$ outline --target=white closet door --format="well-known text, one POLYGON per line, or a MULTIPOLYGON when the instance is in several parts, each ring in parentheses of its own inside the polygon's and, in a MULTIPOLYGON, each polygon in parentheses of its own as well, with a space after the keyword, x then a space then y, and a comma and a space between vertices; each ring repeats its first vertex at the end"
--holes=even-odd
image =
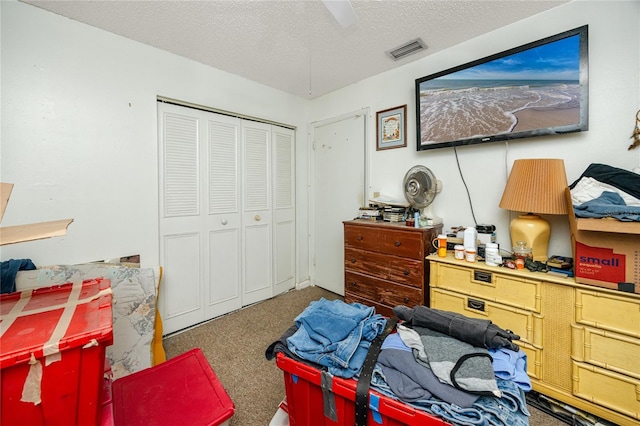
POLYGON ((239 149, 241 128, 240 119, 167 104, 159 104, 160 139, 160 179, 161 185, 160 249, 164 275, 160 293, 160 309, 165 333, 171 333, 240 308, 242 304, 241 291, 241 231, 239 149))
POLYGON ((159 128, 160 220, 160 256, 164 272, 159 304, 166 335, 265 299, 294 287, 295 281, 294 132, 283 128, 200 110, 160 103, 158 107, 159 128))
POLYGON ((294 143, 294 131, 289 129, 274 127, 272 131, 274 159, 273 165, 274 193, 273 201, 274 205, 274 251, 275 255, 274 288, 274 295, 279 294, 291 289, 295 286, 295 196, 294 143))
POLYGON ((197 111, 184 110, 170 105, 159 106, 160 209, 160 245, 161 263, 163 267, 163 280, 160 293, 160 309, 164 323, 164 332, 169 333, 203 321, 203 289, 202 285, 203 267, 203 242, 206 237, 202 231, 201 207, 200 160, 200 132, 201 118, 197 111))
POLYGON ((264 300, 273 296, 272 258, 271 171, 271 126, 263 123, 248 121, 243 121, 242 125, 243 203, 243 256, 242 260, 243 270, 243 306, 264 300))
POLYGON ((204 315, 206 320, 222 315, 242 307, 241 290, 241 247, 240 178, 239 156, 241 127, 239 118, 210 113, 205 113, 207 117, 207 152, 205 157, 208 161, 207 166, 206 198, 207 210, 204 216, 207 235, 205 252, 208 256, 204 272, 206 306, 204 315))

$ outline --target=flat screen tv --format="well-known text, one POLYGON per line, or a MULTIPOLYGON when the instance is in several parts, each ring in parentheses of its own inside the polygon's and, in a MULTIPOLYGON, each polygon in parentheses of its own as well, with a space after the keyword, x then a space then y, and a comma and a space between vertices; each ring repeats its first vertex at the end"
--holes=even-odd
POLYGON ((417 140, 417 151, 440 148, 584 131, 588 130, 588 26, 583 26, 415 80, 417 140))

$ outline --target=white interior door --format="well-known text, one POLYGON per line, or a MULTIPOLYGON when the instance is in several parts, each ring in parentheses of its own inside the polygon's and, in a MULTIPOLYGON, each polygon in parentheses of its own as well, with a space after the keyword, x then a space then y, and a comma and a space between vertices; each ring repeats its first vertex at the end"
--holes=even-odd
POLYGON ((315 285, 344 296, 344 252, 343 221, 352 219, 357 216, 358 210, 367 200, 368 179, 366 178, 367 162, 366 142, 367 111, 363 110, 313 125, 313 185, 312 228, 312 280, 315 285))

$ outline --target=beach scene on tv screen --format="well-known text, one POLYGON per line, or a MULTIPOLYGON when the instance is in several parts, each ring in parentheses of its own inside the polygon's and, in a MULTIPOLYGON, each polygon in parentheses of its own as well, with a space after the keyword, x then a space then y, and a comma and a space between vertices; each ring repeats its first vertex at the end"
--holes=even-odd
POLYGON ((575 35, 467 68, 419 83, 421 145, 428 145, 512 133, 543 131, 553 127, 575 125, 580 122, 580 35, 575 35))

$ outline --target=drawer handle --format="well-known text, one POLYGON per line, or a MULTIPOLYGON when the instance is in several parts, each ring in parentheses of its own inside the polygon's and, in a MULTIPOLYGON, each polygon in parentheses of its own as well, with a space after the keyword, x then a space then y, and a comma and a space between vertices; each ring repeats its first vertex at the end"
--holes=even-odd
POLYGON ((358 241, 362 241, 363 240, 363 236, 359 235, 357 238, 358 241))
POLYGON ((406 297, 402 300, 404 300, 404 303, 409 303, 410 299, 407 297, 406 297))
POLYGON ((485 302, 480 300, 472 299, 469 298, 467 301, 467 306, 468 308, 484 312, 485 310, 485 302))
POLYGON ((492 283, 492 274, 488 272, 482 271, 474 270, 474 280, 477 281, 488 283, 492 283))
POLYGON ((395 244, 396 247, 400 247, 401 243, 400 241, 396 241, 395 244))
POLYGON ((349 284, 351 287, 355 287, 356 286, 356 282, 349 282, 349 284))
POLYGON ((357 259, 356 258, 352 258, 351 261, 352 263, 356 263, 357 259))
POLYGON ((405 276, 407 276, 411 273, 410 272, 409 270, 405 270, 404 273, 405 276))

